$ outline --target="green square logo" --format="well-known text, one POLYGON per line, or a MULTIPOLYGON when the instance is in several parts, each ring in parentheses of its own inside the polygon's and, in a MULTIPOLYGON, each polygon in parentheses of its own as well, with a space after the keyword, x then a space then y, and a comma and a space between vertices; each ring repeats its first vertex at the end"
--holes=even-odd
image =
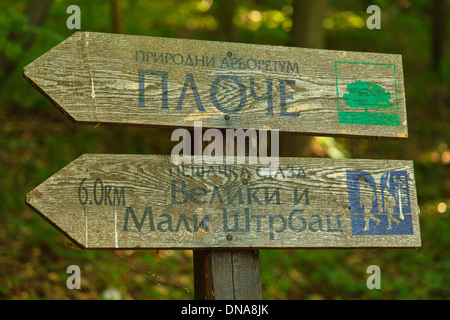
POLYGON ((358 62, 335 61, 336 85, 338 113, 340 123, 371 125, 398 126, 400 123, 399 118, 396 75, 395 64, 370 63, 358 62))

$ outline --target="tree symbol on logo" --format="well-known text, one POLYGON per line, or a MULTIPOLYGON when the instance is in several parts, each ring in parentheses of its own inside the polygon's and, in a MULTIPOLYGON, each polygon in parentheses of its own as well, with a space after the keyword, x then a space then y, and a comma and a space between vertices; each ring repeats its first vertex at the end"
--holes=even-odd
POLYGON ((365 81, 358 80, 347 85, 348 92, 343 95, 344 100, 346 105, 353 108, 364 108, 367 113, 368 109, 379 110, 385 110, 392 109, 393 105, 390 101, 392 95, 381 86, 377 84, 365 81))

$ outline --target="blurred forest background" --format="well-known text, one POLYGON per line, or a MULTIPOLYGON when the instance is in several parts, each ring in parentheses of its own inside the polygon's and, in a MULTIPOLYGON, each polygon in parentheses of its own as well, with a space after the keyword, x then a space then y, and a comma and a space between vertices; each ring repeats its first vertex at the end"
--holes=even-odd
POLYGON ((409 138, 401 141, 289 136, 281 136, 281 155, 318 157, 414 160, 421 221, 422 247, 418 249, 327 250, 261 250, 263 298, 268 299, 450 299, 450 293, 450 61, 450 0, 318 0, 312 1, 290 0, 123 0, 81 1, 45 0, 35 1, 1 0, 0 8, 0 299, 193 299, 193 274, 192 251, 175 250, 171 251, 80 251, 62 235, 24 204, 25 194, 83 153, 169 154, 172 146, 169 142, 171 130, 106 126, 74 125, 22 78, 23 67, 75 32, 66 28, 67 6, 75 4, 81 8, 81 31, 93 31, 277 45, 402 54, 405 77, 409 138), (369 290, 366 286, 366 267, 374 264, 381 268, 381 290, 369 290), (367 7, 373 3, 381 8, 381 30, 370 30, 366 27, 367 7), (70 264, 81 267, 81 290, 68 290, 66 269, 70 264))

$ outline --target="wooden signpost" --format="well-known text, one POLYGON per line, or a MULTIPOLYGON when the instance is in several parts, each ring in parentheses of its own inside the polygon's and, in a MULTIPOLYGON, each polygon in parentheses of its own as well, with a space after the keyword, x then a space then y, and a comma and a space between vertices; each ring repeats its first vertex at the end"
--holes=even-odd
MULTIPOLYGON (((259 248, 328 248, 421 247, 419 213, 412 160, 348 160, 305 158, 280 158, 277 165, 198 162, 175 164, 169 156, 84 154, 27 194, 26 203, 83 249, 194 249, 195 297, 199 299, 261 299, 259 248)), ((194 127, 194 121, 202 121, 203 127, 244 129, 257 128, 321 135, 394 138, 407 138, 406 110, 401 56, 397 55, 281 47, 82 32, 75 34, 24 68, 24 77, 74 122, 177 127, 194 127)))

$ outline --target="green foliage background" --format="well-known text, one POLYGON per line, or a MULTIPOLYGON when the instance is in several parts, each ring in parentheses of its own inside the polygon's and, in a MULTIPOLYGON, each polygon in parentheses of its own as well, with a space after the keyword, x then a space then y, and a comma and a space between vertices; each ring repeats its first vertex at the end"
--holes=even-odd
MULTIPOLYGON (((162 129, 75 125, 69 121, 23 79, 22 68, 74 32, 66 28, 67 7, 73 3, 81 7, 81 31, 114 32, 110 9, 114 3, 119 8, 122 32, 129 34, 215 40, 227 40, 221 11, 226 0, 172 0, 156 1, 130 0, 74 1, 54 0, 42 26, 34 26, 29 23, 27 11, 34 1, 1 0, 0 9, 0 51, 15 67, 10 71, 2 67, 0 74, 0 299, 106 299, 116 297, 124 299, 193 299, 192 251, 79 251, 68 240, 24 204, 24 196, 40 183, 83 153, 169 154, 172 147, 169 143, 171 131, 162 129), (66 268, 73 264, 80 266, 82 273, 82 290, 67 290, 66 285, 66 268), (34 35, 33 45, 24 48, 29 35, 34 35)), ((430 0, 329 1, 321 26, 326 29, 326 47, 330 49, 392 53, 402 54, 405 75, 409 138, 401 141, 375 141, 316 137, 310 142, 309 151, 312 156, 378 159, 414 159, 419 202, 422 240, 421 249, 323 250, 261 250, 263 297, 267 299, 450 299, 450 293, 450 174, 450 117, 450 83, 449 22, 445 24, 444 53, 438 68, 433 68, 432 41, 432 23, 434 18, 430 0), (380 6, 382 15, 381 30, 368 30, 364 24, 368 16, 365 11, 371 3, 380 6), (373 264, 381 266, 381 290, 368 290, 366 286, 366 268, 373 264)), ((293 0, 235 1, 232 23, 235 41, 279 45, 289 45, 291 38, 293 0)), ((450 7, 450 1, 446 0, 447 12, 450 7)))

